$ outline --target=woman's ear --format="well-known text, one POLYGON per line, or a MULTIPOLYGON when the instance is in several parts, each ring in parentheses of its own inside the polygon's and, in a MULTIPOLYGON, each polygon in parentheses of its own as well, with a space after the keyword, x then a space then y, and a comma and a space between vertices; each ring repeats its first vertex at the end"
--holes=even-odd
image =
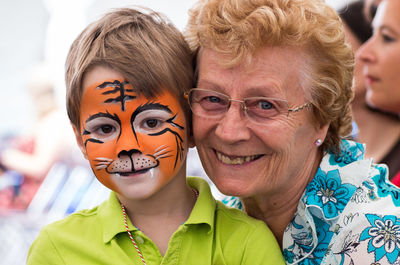
POLYGON ((84 146, 82 137, 79 131, 75 126, 71 124, 72 127, 74 132, 76 141, 85 159, 89 158, 87 156, 87 155, 85 146, 84 146))
POLYGON ((318 146, 319 146, 324 142, 327 135, 329 129, 330 123, 327 124, 318 126, 317 131, 317 136, 315 144, 318 146))

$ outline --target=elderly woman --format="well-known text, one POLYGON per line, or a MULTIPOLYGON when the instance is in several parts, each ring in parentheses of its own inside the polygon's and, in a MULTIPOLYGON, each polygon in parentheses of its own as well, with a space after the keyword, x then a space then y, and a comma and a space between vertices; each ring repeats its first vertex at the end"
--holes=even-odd
MULTIPOLYGON (((376 15, 373 22, 374 34, 358 51, 358 57, 364 62, 364 71, 367 87, 367 102, 371 105, 383 110, 397 114, 397 121, 400 121, 400 29, 400 1, 396 0, 385 0, 380 4, 376 15)), ((394 174, 398 174, 393 178, 393 182, 400 185, 400 165, 394 174)), ((397 153, 398 157, 400 154, 400 140, 397 144, 397 150, 393 150, 393 155, 397 153)), ((400 164, 398 160, 396 164, 400 164)))
POLYGON ((190 19, 185 33, 192 50, 197 53, 197 85, 186 94, 193 113, 193 130, 195 142, 205 170, 222 193, 237 196, 225 202, 242 208, 250 215, 266 222, 281 245, 287 264, 392 264, 400 261, 400 190, 388 182, 386 165, 374 165, 371 159, 364 159, 364 145, 345 139, 351 133, 351 115, 350 102, 352 98, 353 56, 351 48, 345 44, 343 28, 336 12, 321 0, 210 0, 199 2, 190 12, 190 19))

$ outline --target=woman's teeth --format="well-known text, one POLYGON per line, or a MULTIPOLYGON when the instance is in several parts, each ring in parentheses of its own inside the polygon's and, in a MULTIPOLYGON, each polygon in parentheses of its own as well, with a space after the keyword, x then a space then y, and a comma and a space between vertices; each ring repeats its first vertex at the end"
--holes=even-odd
POLYGON ((216 152, 219 160, 220 161, 225 164, 238 165, 240 165, 246 162, 249 162, 254 160, 261 156, 258 155, 246 156, 231 158, 218 152, 216 152))

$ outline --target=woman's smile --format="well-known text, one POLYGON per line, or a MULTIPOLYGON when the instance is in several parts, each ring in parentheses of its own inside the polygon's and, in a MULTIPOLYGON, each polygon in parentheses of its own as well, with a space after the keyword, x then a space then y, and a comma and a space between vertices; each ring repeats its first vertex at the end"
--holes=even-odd
POLYGON ((257 155, 241 156, 237 156, 227 155, 215 150, 214 150, 216 154, 219 161, 224 164, 231 165, 240 165, 251 162, 258 159, 264 155, 257 155))

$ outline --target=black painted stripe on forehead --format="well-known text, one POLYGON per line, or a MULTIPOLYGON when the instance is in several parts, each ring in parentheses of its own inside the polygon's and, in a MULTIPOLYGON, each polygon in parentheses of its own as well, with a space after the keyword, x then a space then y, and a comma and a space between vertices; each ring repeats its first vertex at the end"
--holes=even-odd
POLYGON ((102 89, 108 87, 112 87, 116 88, 117 87, 121 87, 121 86, 123 87, 128 84, 130 83, 126 81, 120 82, 119 80, 115 80, 112 82, 108 81, 104 82, 98 86, 96 87, 102 89))
POLYGON ((108 95, 120 93, 118 94, 120 95, 114 98, 108 98, 108 99, 103 102, 105 103, 117 103, 121 104, 121 110, 125 112, 125 103, 136 98, 136 95, 130 95, 125 93, 131 92, 135 92, 134 91, 133 89, 127 89, 125 86, 130 83, 126 81, 121 82, 118 80, 114 80, 113 82, 109 82, 109 81, 105 82, 98 86, 97 85, 97 89, 111 88, 115 88, 101 93, 104 95, 108 95))

